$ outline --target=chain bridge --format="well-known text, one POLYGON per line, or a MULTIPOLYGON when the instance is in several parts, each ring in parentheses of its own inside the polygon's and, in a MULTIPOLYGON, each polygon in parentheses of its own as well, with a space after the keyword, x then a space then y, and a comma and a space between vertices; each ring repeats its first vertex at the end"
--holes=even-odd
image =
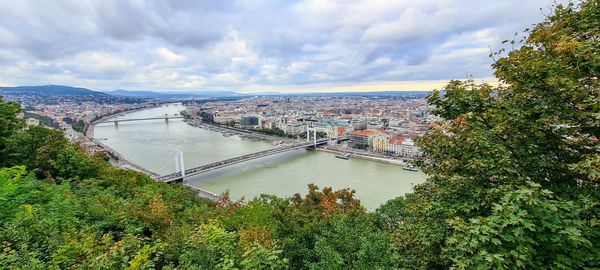
POLYGON ((166 120, 164 121, 168 123, 169 119, 180 119, 184 118, 183 116, 179 115, 174 115, 170 116, 166 114, 165 115, 164 117, 156 117, 140 118, 122 119, 118 119, 99 121, 94 124, 107 123, 114 123, 116 127, 117 125, 118 127, 119 122, 143 121, 150 120, 166 120))

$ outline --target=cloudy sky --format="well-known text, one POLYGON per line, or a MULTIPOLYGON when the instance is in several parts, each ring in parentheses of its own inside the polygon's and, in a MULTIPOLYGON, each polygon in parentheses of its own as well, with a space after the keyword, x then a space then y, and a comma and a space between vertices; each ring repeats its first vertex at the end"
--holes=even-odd
POLYGON ((471 76, 484 79, 492 77, 488 53, 499 48, 501 41, 541 20, 553 0, 500 0, 492 1, 472 0, 314 0, 292 1, 250 0, 170 0, 158 1, 90 0, 54 1, 0 0, 0 86, 20 85, 63 84, 101 90, 122 89, 143 90, 223 90, 244 92, 273 91, 287 92, 361 90, 428 90, 439 87, 449 79, 471 76))

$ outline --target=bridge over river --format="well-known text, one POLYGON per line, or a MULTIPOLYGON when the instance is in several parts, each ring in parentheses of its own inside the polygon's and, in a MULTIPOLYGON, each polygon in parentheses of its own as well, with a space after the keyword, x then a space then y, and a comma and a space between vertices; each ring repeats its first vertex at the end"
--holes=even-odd
POLYGON ((163 117, 155 117, 141 118, 121 119, 106 120, 100 121, 95 122, 94 124, 107 123, 114 123, 116 126, 120 122, 145 121, 148 120, 166 120, 164 121, 168 123, 169 119, 180 119, 184 118, 184 117, 180 115, 176 115, 168 116, 170 115, 166 115, 163 117))
MULTIPOLYGON (((282 146, 275 148, 261 151, 239 156, 232 158, 211 163, 187 169, 182 172, 178 172, 154 178, 157 180, 167 182, 174 182, 181 181, 186 177, 192 176, 225 167, 251 160, 281 153, 298 149, 314 147, 325 144, 327 143, 327 139, 322 139, 311 142, 306 142, 298 143, 282 146)), ((182 165, 177 165, 182 167, 182 165)))
MULTIPOLYGON (((316 130, 311 127, 307 127, 307 141, 289 144, 266 150, 243 155, 211 163, 187 169, 185 169, 183 161, 183 152, 176 151, 175 161, 176 165, 176 172, 161 176, 133 162, 106 145, 98 141, 95 142, 102 147, 114 157, 115 157, 122 167, 133 169, 144 173, 157 181, 170 183, 175 182, 181 182, 187 177, 218 169, 240 163, 272 155, 278 154, 303 148, 313 148, 322 145, 327 144, 328 139, 316 139, 316 130)), ((118 126, 118 122, 137 121, 164 119, 166 123, 170 119, 184 118, 181 116, 170 116, 166 115, 163 117, 155 117, 127 119, 101 120, 93 123, 92 128, 95 124, 102 123, 113 123, 118 126)), ((199 196, 215 200, 219 198, 216 194, 184 184, 195 191, 199 196)))

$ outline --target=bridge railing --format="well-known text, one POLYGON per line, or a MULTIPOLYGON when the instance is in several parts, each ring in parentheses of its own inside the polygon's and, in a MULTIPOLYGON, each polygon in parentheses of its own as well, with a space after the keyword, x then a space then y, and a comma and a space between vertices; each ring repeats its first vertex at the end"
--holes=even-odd
POLYGON ((124 122, 135 121, 156 120, 175 119, 180 119, 185 118, 182 116, 170 116, 166 117, 158 117, 140 118, 120 119, 107 120, 95 122, 98 124, 103 123, 105 123, 124 122))

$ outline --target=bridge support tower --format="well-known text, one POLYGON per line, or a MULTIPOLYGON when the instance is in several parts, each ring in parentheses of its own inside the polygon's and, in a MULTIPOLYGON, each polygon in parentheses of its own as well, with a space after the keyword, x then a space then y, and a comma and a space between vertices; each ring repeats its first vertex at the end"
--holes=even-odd
POLYGON ((185 181, 185 168, 184 163, 183 152, 179 150, 176 150, 175 153, 175 163, 176 173, 181 173, 182 180, 185 181))
POLYGON ((306 136, 306 141, 309 142, 311 141, 310 136, 311 132, 313 136, 312 137, 314 145, 316 145, 317 136, 316 133, 316 128, 312 127, 308 126, 310 127, 307 127, 306 136))

